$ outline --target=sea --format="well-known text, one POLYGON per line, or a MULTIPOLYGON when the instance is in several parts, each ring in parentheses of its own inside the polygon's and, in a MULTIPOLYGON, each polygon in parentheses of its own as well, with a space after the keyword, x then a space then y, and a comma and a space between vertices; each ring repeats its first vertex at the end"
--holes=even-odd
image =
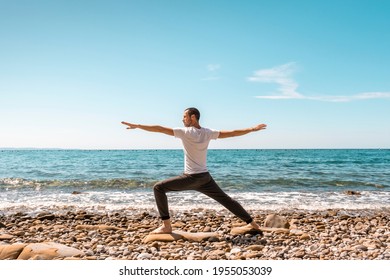
MULTIPOLYGON (((220 150, 208 150, 208 168, 213 177, 223 190, 239 202, 248 210, 304 210, 317 211, 330 209, 361 210, 390 210, 390 149, 256 149, 220 150)), ((90 211, 125 211, 131 209, 145 209, 156 210, 152 187, 157 181, 182 174, 184 166, 184 155, 182 150, 74 150, 32 149, 0 149, 0 214, 23 212, 32 214, 44 211, 68 211, 74 209, 84 209, 90 211)), ((174 192, 168 194, 169 203, 171 210, 212 209, 222 209, 218 203, 200 193, 194 191, 174 192)))

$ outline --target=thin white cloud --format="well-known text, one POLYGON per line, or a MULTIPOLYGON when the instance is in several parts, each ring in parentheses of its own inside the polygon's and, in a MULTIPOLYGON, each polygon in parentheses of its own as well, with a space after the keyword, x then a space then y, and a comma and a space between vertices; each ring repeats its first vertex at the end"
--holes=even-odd
POLYGON ((368 92, 360 93, 355 95, 347 96, 309 96, 301 94, 297 90, 299 86, 292 76, 296 72, 297 66, 295 62, 290 62, 282 65, 267 69, 256 70, 253 75, 247 78, 250 82, 272 83, 278 85, 278 88, 276 93, 272 95, 265 95, 255 96, 255 98, 276 100, 297 99, 312 100, 330 102, 348 102, 356 100, 381 99, 390 99, 390 92, 368 92))
POLYGON ((359 94, 355 96, 354 95, 354 99, 375 99, 390 98, 390 92, 367 92, 359 94))
POLYGON ((220 64, 208 64, 207 67, 208 71, 212 72, 216 71, 221 68, 220 64))
POLYGON ((262 69, 254 72, 253 76, 249 77, 248 80, 253 82, 270 83, 274 83, 278 85, 278 95, 266 96, 264 98, 271 99, 280 99, 303 98, 302 94, 297 92, 298 84, 292 77, 292 75, 296 70, 296 63, 292 62, 286 64, 268 69, 262 69))
POLYGON ((355 95, 349 96, 328 96, 310 97, 308 96, 304 98, 306 99, 315 100, 319 101, 338 102, 348 102, 356 100, 380 99, 386 99, 390 98, 390 92, 367 92, 363 93, 360 93, 355 95))
POLYGON ((208 77, 202 79, 202 80, 207 81, 219 80, 220 78, 220 76, 218 76, 218 71, 221 67, 221 65, 219 64, 208 64, 206 67, 209 74, 208 77))

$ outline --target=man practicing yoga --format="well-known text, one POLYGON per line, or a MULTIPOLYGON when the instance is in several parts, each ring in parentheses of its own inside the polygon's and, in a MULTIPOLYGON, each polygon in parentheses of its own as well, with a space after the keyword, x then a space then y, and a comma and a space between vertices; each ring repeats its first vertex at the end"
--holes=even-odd
POLYGON ((138 128, 146 131, 163 133, 181 139, 184 147, 185 161, 184 174, 156 183, 153 189, 158 211, 163 222, 161 226, 152 232, 157 234, 164 233, 171 233, 172 229, 168 205, 167 192, 174 191, 196 190, 210 197, 218 202, 238 217, 244 221, 252 228, 261 232, 259 226, 248 213, 240 204, 225 193, 216 183, 210 174, 207 169, 207 151, 208 145, 211 139, 234 137, 265 129, 267 125, 261 124, 250 128, 227 131, 219 131, 201 127, 199 123, 200 113, 196 108, 189 108, 184 111, 183 118, 183 123, 185 127, 179 128, 169 128, 157 125, 144 125, 122 122, 129 129, 134 129, 138 128))

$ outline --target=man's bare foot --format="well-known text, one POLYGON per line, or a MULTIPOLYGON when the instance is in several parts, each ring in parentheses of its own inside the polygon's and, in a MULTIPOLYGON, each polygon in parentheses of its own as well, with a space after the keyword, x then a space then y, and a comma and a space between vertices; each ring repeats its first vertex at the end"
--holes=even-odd
POLYGON ((151 234, 168 234, 172 233, 172 229, 167 229, 164 225, 162 226, 161 226, 158 228, 152 231, 151 234))
POLYGON ((248 225, 251 226, 253 229, 260 230, 260 226, 254 221, 253 221, 248 225))
POLYGON ((172 228, 170 220, 164 220, 163 223, 163 225, 156 229, 151 232, 151 234, 168 234, 172 233, 172 228))
POLYGON ((251 222, 251 223, 247 225, 249 227, 255 231, 262 235, 263 234, 262 230, 261 230, 259 225, 254 221, 251 222))

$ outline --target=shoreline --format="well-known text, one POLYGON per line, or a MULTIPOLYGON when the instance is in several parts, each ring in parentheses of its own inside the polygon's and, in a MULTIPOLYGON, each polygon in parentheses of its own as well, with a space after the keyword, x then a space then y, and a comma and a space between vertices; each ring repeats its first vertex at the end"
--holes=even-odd
POLYGON ((158 227, 161 222, 155 213, 149 209, 126 209, 126 211, 92 212, 80 208, 65 212, 42 212, 31 215, 22 212, 0 215, 0 245, 22 244, 53 242, 77 249, 85 253, 75 259, 91 260, 288 260, 390 260, 390 208, 384 209, 354 210, 332 209, 317 211, 293 210, 281 210, 277 211, 263 210, 251 211, 255 220, 262 226, 268 214, 276 213, 290 223, 289 232, 264 232, 264 236, 248 234, 232 235, 231 228, 244 225, 240 220, 225 210, 194 209, 187 211, 172 211, 173 230, 193 233, 218 232, 218 237, 197 241, 181 239, 169 242, 161 241, 143 242, 152 230, 158 227))

